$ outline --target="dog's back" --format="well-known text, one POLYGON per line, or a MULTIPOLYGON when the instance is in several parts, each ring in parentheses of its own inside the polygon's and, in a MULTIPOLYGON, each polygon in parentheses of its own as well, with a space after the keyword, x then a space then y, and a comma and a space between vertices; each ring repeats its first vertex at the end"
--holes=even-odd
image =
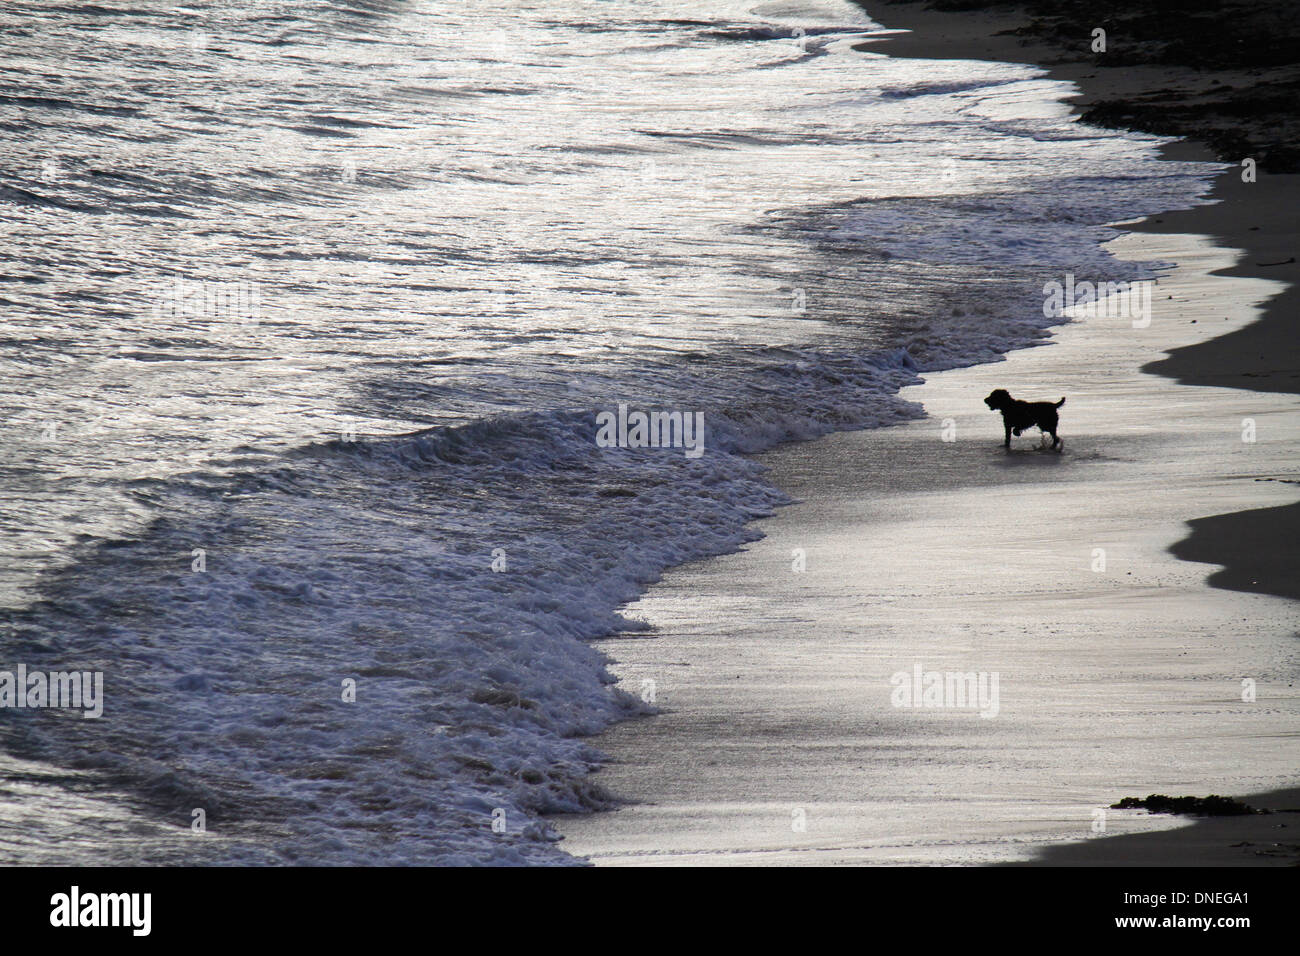
POLYGON ((1002 413, 1006 434, 1004 445, 1009 448, 1011 435, 1019 436, 1025 429, 1036 427, 1053 437, 1053 448, 1057 448, 1062 444, 1057 432, 1059 421, 1058 409, 1065 405, 1065 396, 1057 402, 1027 402, 1015 399, 1004 389, 995 389, 984 401, 989 408, 1002 413))

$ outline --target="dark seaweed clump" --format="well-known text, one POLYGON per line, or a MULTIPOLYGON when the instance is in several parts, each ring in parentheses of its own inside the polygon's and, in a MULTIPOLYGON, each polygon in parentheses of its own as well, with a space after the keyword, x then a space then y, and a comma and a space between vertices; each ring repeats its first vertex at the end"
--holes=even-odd
POLYGON ((1152 813, 1158 813, 1213 816, 1229 816, 1248 815, 1263 812, 1233 799, 1216 795, 1204 797, 1185 796, 1181 797, 1171 797, 1161 794, 1152 794, 1145 798, 1127 797, 1112 805, 1110 809, 1144 809, 1152 813))

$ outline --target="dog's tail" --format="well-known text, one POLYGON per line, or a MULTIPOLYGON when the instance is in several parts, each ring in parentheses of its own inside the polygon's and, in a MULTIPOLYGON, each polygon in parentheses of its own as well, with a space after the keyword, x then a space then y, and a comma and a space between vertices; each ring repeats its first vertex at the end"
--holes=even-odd
POLYGON ((1066 400, 1064 396, 1060 401, 1054 404, 1054 407, 1059 408, 1065 404, 1066 400))

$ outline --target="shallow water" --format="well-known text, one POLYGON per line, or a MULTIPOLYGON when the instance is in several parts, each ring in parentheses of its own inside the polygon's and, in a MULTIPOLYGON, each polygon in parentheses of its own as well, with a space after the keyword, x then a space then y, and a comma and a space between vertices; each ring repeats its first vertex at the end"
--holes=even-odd
MULTIPOLYGON (((1032 859, 1048 847, 1092 841, 1095 862, 1170 866, 1108 836, 1191 825, 1188 818, 1112 808, 1124 796, 1224 794, 1264 807, 1254 795, 1294 788, 1299 755, 1295 601, 1208 587, 1212 567, 1175 558, 1168 547, 1186 535, 1189 510, 1212 514, 1292 501, 1285 484, 1257 481, 1258 474, 1295 473, 1300 401, 1275 394, 1187 386, 1140 371, 1152 355, 1206 341, 1256 321, 1259 306, 1285 286, 1277 281, 1222 277, 1240 257, 1203 236, 1130 234, 1112 245, 1117 254, 1171 260, 1150 327, 1086 310, 1046 348, 1017 351, 1002 364, 945 371, 905 394, 924 402, 929 418, 892 428, 838 435, 765 454, 775 480, 800 501, 760 524, 766 538, 737 553, 675 569, 628 610, 656 626, 655 639, 615 638, 601 643, 630 692, 650 684, 662 714, 614 726, 596 741, 612 758, 596 777, 625 802, 618 812, 559 818, 566 850, 605 865, 976 865, 1032 859), (1039 396, 1064 392, 1062 453, 1050 451, 1026 434, 1004 452, 998 419, 978 399, 1003 382, 1039 396), (918 672, 975 677, 982 696, 912 694, 918 672), (1259 424, 1258 441, 1241 440, 1241 416, 1259 424)), ((1190 843, 1180 860, 1213 859, 1244 866, 1273 863, 1291 825, 1276 820, 1257 835, 1190 843)))
MULTIPOLYGON (((1194 202, 1209 168, 1157 161, 1153 138, 1080 127, 1055 98, 1061 88, 1023 65, 895 60, 852 49, 875 27, 851 4, 536 3, 506 10, 484 3, 141 3, 9 4, 0 15, 0 182, 4 324, 0 385, 8 453, 0 467, 0 595, 6 609, 5 666, 104 671, 107 701, 101 721, 53 711, 0 711, 8 751, 45 768, 40 799, 88 801, 110 820, 137 813, 158 859, 333 862, 564 861, 535 813, 600 805, 585 778, 596 757, 580 739, 639 706, 613 692, 590 639, 627 625, 615 612, 667 566, 747 541, 746 522, 784 500, 743 453, 830 430, 894 422, 917 412, 895 393, 923 370, 980 362, 1042 338, 1042 283, 1070 271, 1100 280, 1140 274, 1098 250, 1107 222, 1194 202), (707 452, 596 447, 595 414, 620 404, 703 413, 707 452), (198 845, 189 825, 201 806, 211 831, 198 845), (343 680, 357 680, 357 703, 340 700, 343 680)), ((69 841, 29 813, 11 860, 136 860, 133 840, 69 841)))

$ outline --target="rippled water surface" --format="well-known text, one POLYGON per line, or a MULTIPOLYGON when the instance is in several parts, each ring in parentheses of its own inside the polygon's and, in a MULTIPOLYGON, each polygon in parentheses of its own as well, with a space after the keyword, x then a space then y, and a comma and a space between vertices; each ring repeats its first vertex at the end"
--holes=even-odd
POLYGON ((0 596, 6 609, 6 661, 104 671, 107 701, 101 721, 47 711, 1 712, 17 840, 7 857, 43 861, 563 862, 535 813, 601 805, 585 778, 596 757, 580 739, 639 706, 613 694, 591 639, 628 625, 615 612, 667 565, 742 544, 747 521, 783 500, 742 453, 837 428, 877 425, 916 413, 894 395, 921 370, 982 361, 1042 338, 1041 284, 1068 271, 1117 280, 1134 275, 1096 250, 1106 222, 1175 206, 1202 192, 1203 167, 1157 161, 1153 139, 1081 127, 1055 99, 1063 90, 1023 65, 893 59, 855 49, 876 27, 851 3, 591 2, 138 3, 9 3, 0 14, 0 257, 4 257, 0 392, 7 455, 0 462, 0 596), (703 456, 595 447, 594 413, 621 403, 703 412, 709 449, 703 456), (193 808, 206 807, 211 833, 191 840, 193 808), (341 701, 342 681, 357 680, 357 703, 341 701))

